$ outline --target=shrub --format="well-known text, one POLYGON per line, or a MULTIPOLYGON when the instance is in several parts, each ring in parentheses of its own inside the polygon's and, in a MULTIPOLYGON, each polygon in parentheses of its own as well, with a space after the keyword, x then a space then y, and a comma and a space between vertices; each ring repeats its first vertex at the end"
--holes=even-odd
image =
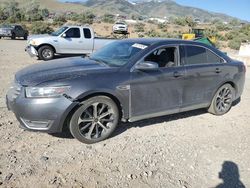
POLYGON ((141 23, 138 23, 134 25, 135 31, 136 32, 144 32, 145 31, 144 26, 145 28, 145 24, 141 23))
POLYGON ((63 15, 58 15, 60 16, 56 16, 53 20, 53 24, 56 25, 63 25, 66 21, 67 23, 66 17, 63 15))
POLYGON ((228 47, 230 47, 232 49, 239 50, 241 43, 240 39, 234 39, 230 41, 229 40, 228 47))
POLYGON ((114 15, 110 14, 105 14, 103 17, 102 21, 106 23, 114 23, 114 15))
POLYGON ((45 34, 50 33, 54 31, 50 26, 51 25, 41 22, 36 22, 32 24, 32 28, 31 30, 32 34, 45 34))
POLYGON ((157 32, 154 30, 150 30, 146 32, 145 35, 147 35, 149 37, 160 37, 161 35, 157 32))
POLYGON ((182 26, 185 26, 186 24, 185 18, 175 18, 173 22, 174 24, 182 26))

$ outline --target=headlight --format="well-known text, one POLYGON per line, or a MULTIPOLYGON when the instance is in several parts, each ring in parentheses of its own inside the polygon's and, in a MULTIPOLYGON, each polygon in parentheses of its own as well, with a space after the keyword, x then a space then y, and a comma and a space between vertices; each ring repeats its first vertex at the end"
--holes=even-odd
POLYGON ((62 86, 58 87, 26 87, 26 97, 29 98, 44 98, 55 97, 59 97, 61 96, 68 91, 69 91, 70 87, 71 86, 62 86))
POLYGON ((37 44, 38 43, 34 40, 31 40, 30 43, 30 45, 36 46, 37 44))

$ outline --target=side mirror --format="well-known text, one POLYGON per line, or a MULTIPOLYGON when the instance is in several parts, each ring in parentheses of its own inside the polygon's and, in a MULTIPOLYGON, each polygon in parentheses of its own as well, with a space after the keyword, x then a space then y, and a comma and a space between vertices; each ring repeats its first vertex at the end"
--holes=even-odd
POLYGON ((149 70, 158 70, 159 66, 156 62, 148 61, 142 61, 135 65, 135 69, 138 70, 144 71, 149 70))
POLYGON ((66 34, 64 32, 61 36, 62 38, 66 38, 66 34))

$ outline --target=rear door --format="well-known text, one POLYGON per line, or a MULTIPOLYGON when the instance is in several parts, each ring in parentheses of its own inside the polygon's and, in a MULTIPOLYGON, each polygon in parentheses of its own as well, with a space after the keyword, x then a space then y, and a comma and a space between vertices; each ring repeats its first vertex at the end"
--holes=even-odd
POLYGON ((88 54, 93 52, 94 44, 94 36, 92 36, 91 30, 88 28, 83 28, 82 33, 83 31, 83 38, 84 36, 83 44, 81 48, 81 51, 84 53, 88 54))
POLYGON ((222 70, 225 64, 223 59, 221 58, 209 49, 202 46, 186 45, 181 47, 185 54, 185 57, 183 63, 186 71, 186 75, 185 84, 183 89, 182 110, 187 110, 191 108, 205 107, 209 105, 214 94, 221 82, 222 82, 226 72, 222 70))

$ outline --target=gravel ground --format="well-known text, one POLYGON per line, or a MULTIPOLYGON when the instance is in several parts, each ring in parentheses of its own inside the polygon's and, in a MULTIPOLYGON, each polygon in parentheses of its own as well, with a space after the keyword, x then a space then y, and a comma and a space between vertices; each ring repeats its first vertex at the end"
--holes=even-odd
POLYGON ((19 128, 13 113, 7 110, 5 104, 5 94, 15 72, 24 67, 36 63, 43 63, 31 58, 24 52, 25 41, 19 40, 2 40, 0 42, 0 118, 0 187, 91 187, 149 187, 188 188, 215 187, 224 182, 225 187, 230 187, 229 184, 242 182, 246 187, 250 187, 250 123, 249 107, 250 103, 250 77, 248 72, 244 93, 241 102, 232 108, 230 112, 223 116, 216 116, 209 114, 204 110, 199 110, 142 121, 129 124, 122 124, 111 138, 97 144, 87 145, 81 143, 67 135, 53 135, 25 131, 19 128))

